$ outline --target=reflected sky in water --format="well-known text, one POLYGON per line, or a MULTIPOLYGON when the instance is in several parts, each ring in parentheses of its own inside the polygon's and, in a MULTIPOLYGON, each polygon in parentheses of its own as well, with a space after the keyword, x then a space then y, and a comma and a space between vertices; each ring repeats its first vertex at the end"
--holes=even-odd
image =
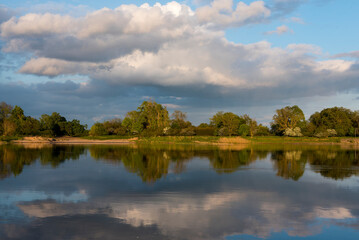
POLYGON ((264 145, 227 147, 182 145, 124 146, 105 146, 101 145, 79 146, 27 146, 1 145, 0 153, 0 239, 232 239, 359 239, 358 223, 359 207, 359 154, 353 149, 336 146, 264 145))

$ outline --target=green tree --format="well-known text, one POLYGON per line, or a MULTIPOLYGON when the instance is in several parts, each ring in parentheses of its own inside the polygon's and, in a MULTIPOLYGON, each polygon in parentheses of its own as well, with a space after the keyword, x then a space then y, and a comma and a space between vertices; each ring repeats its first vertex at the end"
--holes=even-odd
POLYGON ((66 118, 62 116, 58 113, 54 111, 51 115, 43 114, 40 119, 41 130, 43 135, 45 135, 55 137, 62 136, 66 134, 66 118))
POLYGON ((105 124, 101 123, 98 122, 94 124, 91 128, 89 132, 89 135, 92 136, 102 136, 107 135, 107 133, 105 129, 104 125, 105 124))
POLYGON ((273 132, 277 135, 283 135, 284 131, 288 128, 293 129, 296 127, 303 128, 305 125, 305 117, 303 111, 296 105, 292 106, 287 106, 283 108, 279 109, 276 110, 276 114, 273 117, 273 121, 271 125, 272 129, 273 132))
POLYGON ((224 113, 222 112, 218 112, 211 118, 210 119, 210 125, 215 127, 216 129, 215 134, 217 135, 224 136, 229 135, 227 136, 237 135, 240 125, 245 122, 244 119, 241 118, 237 115, 233 113, 229 112, 224 113))
POLYGON ((11 112, 9 119, 11 121, 15 124, 16 128, 15 133, 14 131, 13 135, 23 135, 23 128, 26 118, 24 114, 24 112, 22 108, 18 106, 15 106, 11 112))
POLYGON ((140 134, 143 130, 144 128, 144 124, 145 120, 141 114, 140 112, 136 111, 130 111, 132 112, 128 112, 122 123, 123 126, 125 127, 128 134, 132 135, 136 135, 140 134))
POLYGON ((270 131, 268 127, 266 126, 261 125, 263 124, 259 124, 257 128, 257 131, 255 135, 258 136, 268 136, 270 135, 270 131))
POLYGON ((11 112, 13 108, 12 106, 4 102, 1 102, 0 105, 0 135, 3 135, 4 133, 4 121, 10 117, 11 112))
POLYGON ((122 124, 127 130, 130 134, 134 134, 146 136, 156 136, 164 134, 164 130, 168 127, 170 122, 168 112, 166 108, 159 104, 154 101, 145 101, 138 107, 137 111, 128 112, 122 124))
POLYGON ((103 122, 104 126, 104 127, 108 135, 126 135, 126 130, 124 126, 122 126, 122 122, 121 119, 117 118, 103 122))
POLYGON ((29 116, 27 116, 23 122, 22 126, 21 127, 21 131, 23 135, 27 135, 27 136, 31 135, 34 136, 39 134, 40 128, 40 124, 39 120, 36 119, 29 116))
POLYGON ((85 135, 86 131, 87 125, 82 125, 79 120, 75 119, 71 120, 73 121, 67 121, 65 125, 65 129, 66 135, 76 137, 85 135))
POLYGON ((187 121, 187 114, 177 110, 171 115, 170 126, 170 128, 167 134, 168 135, 181 135, 188 136, 195 135, 195 129, 192 125, 191 122, 187 121))
POLYGON ((327 108, 323 110, 319 113, 317 112, 312 115, 309 120, 310 123, 315 130, 316 135, 320 134, 327 132, 327 129, 334 129, 337 133, 338 136, 344 136, 351 135, 352 130, 356 125, 355 121, 353 124, 352 118, 354 120, 356 114, 350 110, 345 108, 339 107, 335 107, 331 108, 327 108))

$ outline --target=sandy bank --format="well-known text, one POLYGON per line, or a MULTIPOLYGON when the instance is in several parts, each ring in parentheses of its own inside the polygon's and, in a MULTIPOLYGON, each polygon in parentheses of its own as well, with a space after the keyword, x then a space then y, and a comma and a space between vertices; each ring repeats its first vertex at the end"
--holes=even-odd
POLYGON ((13 143, 28 144, 34 143, 53 144, 127 144, 134 143, 137 139, 138 138, 124 139, 116 139, 102 140, 86 139, 74 137, 64 137, 56 138, 36 137, 24 137, 24 138, 20 140, 15 140, 11 142, 13 143))

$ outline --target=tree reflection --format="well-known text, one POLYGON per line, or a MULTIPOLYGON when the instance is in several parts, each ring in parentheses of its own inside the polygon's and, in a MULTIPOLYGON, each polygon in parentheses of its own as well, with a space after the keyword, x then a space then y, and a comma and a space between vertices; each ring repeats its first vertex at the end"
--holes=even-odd
POLYGON ((306 162, 307 162, 305 154, 302 153, 304 152, 299 150, 295 151, 286 151, 282 150, 284 151, 276 151, 272 152, 272 160, 274 160, 274 167, 277 171, 277 176, 280 176, 286 179, 291 179, 295 181, 299 180, 302 176, 304 174, 306 162))
POLYGON ((322 150, 314 151, 309 156, 309 161, 312 169, 316 172, 320 173, 322 176, 334 179, 336 180, 348 178, 359 173, 359 158, 358 153, 354 150, 343 150, 332 149, 325 151, 322 150))
POLYGON ((207 159, 212 168, 219 174, 236 172, 243 167, 247 166, 256 161, 270 156, 278 176, 287 179, 298 180, 303 176, 307 162, 311 169, 325 177, 331 178, 336 180, 350 177, 359 173, 359 156, 355 150, 349 149, 345 150, 337 146, 259 145, 210 146, 206 145, 178 145, 174 144, 160 145, 134 145, 91 145, 87 146, 75 145, 46 145, 42 146, 24 145, 0 145, 0 178, 5 178, 13 175, 16 176, 22 173, 24 166, 32 164, 38 160, 41 164, 56 167, 69 160, 76 160, 88 150, 92 158, 114 164, 123 164, 126 170, 139 176, 144 182, 152 183, 166 176, 169 172, 179 174, 185 171, 187 163, 195 158, 207 159))
POLYGON ((74 160, 78 159, 80 155, 84 154, 85 148, 82 146, 74 146, 69 145, 59 146, 49 145, 38 147, 34 146, 14 145, 0 145, 0 178, 4 178, 8 177, 12 175, 16 176, 22 173, 24 166, 34 164, 38 158, 42 165, 50 165, 56 167, 61 163, 67 160, 73 159, 74 160))

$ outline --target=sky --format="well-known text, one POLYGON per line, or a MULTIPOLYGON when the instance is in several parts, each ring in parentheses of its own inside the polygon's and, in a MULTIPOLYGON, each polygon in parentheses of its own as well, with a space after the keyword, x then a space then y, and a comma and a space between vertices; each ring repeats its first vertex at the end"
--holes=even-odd
POLYGON ((337 106, 358 110, 359 96, 359 34, 357 30, 359 2, 355 0, 249 0, 235 1, 229 0, 143 1, 83 1, 79 0, 65 1, 36 1, 6 0, 0 2, 0 101, 23 107, 25 114, 36 117, 56 111, 70 120, 76 118, 89 125, 95 122, 116 118, 124 118, 127 112, 136 109, 143 101, 151 99, 166 106, 170 113, 176 110, 186 112, 189 120, 196 124, 207 122, 217 111, 229 111, 239 115, 248 114, 260 123, 269 125, 276 109, 289 105, 298 105, 304 112, 307 118, 312 114, 325 108, 337 106))

